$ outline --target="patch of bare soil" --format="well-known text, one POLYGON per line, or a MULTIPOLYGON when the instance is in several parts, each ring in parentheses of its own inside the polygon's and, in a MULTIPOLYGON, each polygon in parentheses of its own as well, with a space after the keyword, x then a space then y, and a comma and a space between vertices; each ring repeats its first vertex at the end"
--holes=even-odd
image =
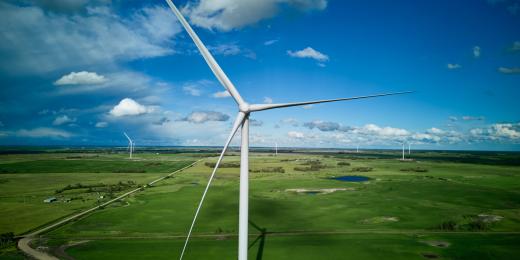
POLYGON ((332 193, 334 192, 339 191, 349 191, 356 190, 353 188, 333 188, 315 189, 311 189, 299 188, 297 189, 288 189, 284 190, 287 192, 304 193, 327 194, 332 193))

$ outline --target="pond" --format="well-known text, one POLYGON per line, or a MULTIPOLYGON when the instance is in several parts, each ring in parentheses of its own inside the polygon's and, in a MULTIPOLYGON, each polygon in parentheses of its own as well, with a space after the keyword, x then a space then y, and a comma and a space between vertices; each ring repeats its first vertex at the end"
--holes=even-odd
POLYGON ((334 177, 330 179, 332 179, 340 181, 349 182, 362 182, 369 181, 370 179, 369 177, 363 176, 340 176, 338 177, 334 177))

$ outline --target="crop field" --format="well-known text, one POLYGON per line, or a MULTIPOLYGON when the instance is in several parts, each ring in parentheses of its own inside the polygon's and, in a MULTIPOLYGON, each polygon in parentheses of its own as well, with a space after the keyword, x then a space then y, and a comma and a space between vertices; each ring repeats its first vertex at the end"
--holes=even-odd
MULTIPOLYGON (((398 151, 369 151, 358 153, 318 150, 288 150, 276 156, 259 148, 250 155, 250 259, 514 259, 520 255, 520 157, 518 153, 477 153, 417 151, 410 156, 412 160, 400 161, 398 151)), ((131 189, 145 185, 149 182, 201 159, 195 165, 122 200, 44 234, 33 245, 65 259, 174 259, 178 257, 198 202, 216 159, 214 150, 200 152, 156 153, 152 151, 137 154, 135 159, 129 161, 124 154, 96 152, 54 152, 0 155, 0 233, 12 232, 21 235, 53 221, 91 207, 131 189), (56 202, 42 203, 48 197, 56 197, 56 202)), ((224 158, 200 214, 184 259, 232 259, 237 257, 237 250, 239 157, 233 152, 224 158)), ((24 257, 11 248, 5 246, 0 256, 16 259, 24 257)))

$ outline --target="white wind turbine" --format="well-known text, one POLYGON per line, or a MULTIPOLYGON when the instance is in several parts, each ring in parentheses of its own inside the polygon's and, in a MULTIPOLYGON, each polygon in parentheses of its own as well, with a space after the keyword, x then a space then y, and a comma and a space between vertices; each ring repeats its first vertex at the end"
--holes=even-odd
POLYGON ((200 210, 208 190, 221 161, 232 139, 239 128, 241 128, 240 192, 239 201, 239 245, 238 256, 239 260, 246 260, 248 248, 248 193, 249 189, 248 182, 249 164, 248 160, 249 152, 249 117, 251 113, 265 110, 322 103, 331 102, 352 100, 376 97, 410 93, 410 92, 387 93, 374 95, 332 99, 292 103, 270 104, 248 104, 242 97, 208 50, 176 7, 171 0, 165 0, 196 45, 203 57, 215 76, 228 92, 237 104, 239 112, 214 168, 203 193, 192 222, 183 248, 180 257, 181 260, 184 254, 195 223, 200 210))
POLYGON ((127 132, 123 132, 124 136, 125 135, 129 142, 128 146, 129 152, 129 158, 132 159, 132 157, 134 149, 134 143, 132 139, 125 133, 127 132))

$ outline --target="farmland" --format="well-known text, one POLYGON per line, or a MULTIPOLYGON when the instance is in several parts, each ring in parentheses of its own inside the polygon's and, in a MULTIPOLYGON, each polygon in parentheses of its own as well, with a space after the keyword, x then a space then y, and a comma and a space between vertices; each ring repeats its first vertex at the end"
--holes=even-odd
MULTIPOLYGON (((382 259, 418 259, 441 258, 474 259, 509 259, 520 254, 517 245, 520 241, 520 155, 513 153, 482 153, 419 151, 411 155, 412 160, 400 162, 398 151, 367 151, 360 153, 320 150, 288 150, 276 156, 263 149, 252 150, 250 171, 250 221, 267 232, 262 234, 251 224, 250 229, 250 243, 258 240, 250 249, 250 257, 254 258, 261 254, 266 259, 286 259, 290 257, 301 259, 382 259), (367 176, 367 181, 346 182, 333 179, 340 176, 367 176), (264 246, 260 247, 259 240, 264 240, 264 246)), ((202 158, 197 164, 136 194, 45 234, 37 244, 45 246, 50 253, 78 259, 169 259, 178 257, 186 233, 214 162, 215 149, 196 152, 190 150, 171 153, 143 152, 130 161, 122 154, 99 151, 66 153, 50 152, 34 154, 3 154, 0 166, 0 233, 13 232, 18 235, 97 204, 105 199, 145 184, 202 158), (58 202, 43 203, 44 198, 55 196, 58 202)), ((185 259, 223 259, 236 258, 238 215, 238 156, 231 152, 224 160, 200 214, 185 259)), ((3 251, 4 257, 20 257, 19 253, 3 251)))

